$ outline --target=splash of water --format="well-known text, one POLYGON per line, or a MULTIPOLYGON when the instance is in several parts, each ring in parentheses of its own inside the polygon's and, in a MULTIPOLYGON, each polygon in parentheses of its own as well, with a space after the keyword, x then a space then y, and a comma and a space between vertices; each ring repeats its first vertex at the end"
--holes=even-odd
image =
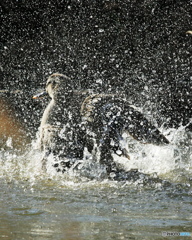
MULTIPOLYGON (((122 147, 127 149, 130 159, 120 157, 116 154, 113 155, 114 161, 120 165, 127 171, 134 169, 147 174, 157 175, 164 179, 168 179, 173 182, 181 182, 190 184, 191 180, 192 166, 192 142, 191 133, 185 131, 184 127, 180 127, 179 129, 169 129, 163 132, 169 140, 170 144, 166 146, 155 146, 151 144, 141 144, 125 133, 121 142, 122 147)), ((97 163, 92 161, 92 157, 86 150, 84 160, 79 160, 76 164, 82 164, 82 167, 76 172, 74 167, 64 174, 56 172, 52 165, 53 156, 49 156, 49 162, 46 173, 42 171, 41 166, 42 153, 35 149, 35 143, 33 142, 25 149, 24 153, 14 150, 11 144, 11 139, 8 139, 7 144, 7 150, 1 149, 0 154, 0 176, 9 181, 18 180, 34 182, 40 180, 47 180, 52 179, 56 181, 71 181, 75 182, 82 181, 87 181, 87 177, 91 179, 101 180, 105 178, 105 169, 97 163)))
POLYGON ((159 176, 167 177, 169 178, 173 177, 173 180, 179 179, 186 174, 186 178, 189 177, 192 171, 192 140, 190 132, 186 132, 184 127, 180 127, 179 129, 169 129, 166 131, 164 131, 164 135, 167 137, 171 144, 164 146, 157 146, 150 144, 141 144, 126 134, 124 134, 122 142, 121 141, 122 146, 126 148, 130 156, 130 160, 125 159, 116 155, 114 155, 114 159, 120 164, 123 165, 126 170, 131 170, 129 169, 135 168, 142 172, 152 174, 156 173, 159 176))

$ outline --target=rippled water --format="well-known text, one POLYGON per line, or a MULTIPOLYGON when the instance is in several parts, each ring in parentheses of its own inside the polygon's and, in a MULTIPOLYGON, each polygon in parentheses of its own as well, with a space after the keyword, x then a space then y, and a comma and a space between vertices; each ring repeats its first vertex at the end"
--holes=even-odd
MULTIPOLYGON (((115 160, 122 164, 127 169, 136 168, 140 171, 160 178, 169 182, 169 184, 143 184, 142 179, 135 181, 126 181, 118 182, 99 178, 92 180, 73 172, 69 172, 63 175, 57 174, 50 169, 47 173, 42 173, 39 162, 40 157, 40 153, 34 150, 33 144, 28 146, 24 152, 19 153, 12 149, 10 138, 7 144, 7 150, 1 149, 0 154, 0 185, 1 189, 0 202, 1 206, 0 215, 0 239, 26 240, 31 239, 45 240, 50 239, 85 240, 96 239, 163 239, 162 232, 192 232, 192 198, 191 181, 192 163, 191 134, 186 132, 182 127, 179 130, 171 129, 164 132, 171 142, 170 146, 160 147, 149 145, 141 145, 127 138, 129 152, 130 156, 130 160, 125 159, 114 156, 115 160)), ((96 174, 99 170, 92 169, 92 175, 96 174)), ((181 239, 181 237, 174 237, 173 239, 181 239)))

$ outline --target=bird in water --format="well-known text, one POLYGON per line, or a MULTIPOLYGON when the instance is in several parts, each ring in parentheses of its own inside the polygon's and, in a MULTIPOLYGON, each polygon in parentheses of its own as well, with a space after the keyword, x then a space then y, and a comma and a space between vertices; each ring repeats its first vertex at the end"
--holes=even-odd
POLYGON ((120 143, 124 131, 141 143, 148 143, 158 145, 168 144, 169 142, 165 136, 154 126, 138 111, 125 100, 114 94, 92 94, 88 91, 78 92, 73 89, 71 79, 62 74, 54 73, 48 79, 46 85, 46 91, 33 97, 38 98, 46 93, 50 96, 51 100, 45 110, 42 117, 40 127, 40 147, 44 154, 42 161, 42 167, 46 170, 47 160, 50 153, 56 156, 54 166, 56 170, 64 172, 76 163, 76 159, 83 159, 85 147, 92 156, 92 160, 98 162, 105 167, 108 175, 112 172, 118 172, 122 171, 113 160, 112 154, 116 153, 129 159, 129 155, 126 149, 122 147, 120 143))

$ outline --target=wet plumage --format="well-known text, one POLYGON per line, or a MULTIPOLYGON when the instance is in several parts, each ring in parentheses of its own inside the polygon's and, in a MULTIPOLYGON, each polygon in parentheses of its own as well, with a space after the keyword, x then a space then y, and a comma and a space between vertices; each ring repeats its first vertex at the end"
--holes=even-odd
POLYGON ((116 153, 129 159, 128 151, 120 146, 120 141, 124 132, 128 133, 137 140, 143 143, 150 143, 159 145, 170 143, 161 132, 155 127, 138 111, 125 100, 120 98, 116 95, 110 94, 91 94, 88 92, 77 92, 72 89, 71 79, 61 74, 53 74, 48 79, 46 86, 46 91, 52 99, 45 110, 41 121, 40 130, 40 144, 41 148, 45 153, 43 160, 43 165, 46 169, 47 156, 51 153, 57 156, 57 161, 54 165, 58 171, 64 171, 72 165, 76 161, 73 159, 83 159, 84 150, 86 147, 93 157, 93 161, 97 161, 105 166, 108 173, 119 170, 112 158, 112 153, 116 153))

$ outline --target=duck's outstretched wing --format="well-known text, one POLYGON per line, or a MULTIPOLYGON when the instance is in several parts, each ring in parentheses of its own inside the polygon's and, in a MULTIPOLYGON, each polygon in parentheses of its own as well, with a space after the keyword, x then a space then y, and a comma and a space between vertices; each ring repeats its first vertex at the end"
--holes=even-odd
POLYGON ((139 141, 143 143, 149 143, 158 145, 169 144, 169 142, 167 138, 148 120, 143 115, 143 114, 136 110, 132 107, 126 104, 124 106, 123 120, 123 124, 122 128, 126 131, 134 138, 139 141))
POLYGON ((93 122, 95 127, 104 126, 110 134, 110 138, 113 138, 113 134, 115 139, 119 136, 125 131, 129 133, 133 138, 143 143, 149 143, 158 145, 167 144, 169 143, 168 139, 148 120, 144 116, 141 112, 137 111, 135 108, 131 107, 129 103, 123 99, 118 98, 114 95, 106 95, 98 94, 96 95, 92 95, 86 98, 82 105, 81 112, 84 117, 86 117, 87 121, 93 122))

